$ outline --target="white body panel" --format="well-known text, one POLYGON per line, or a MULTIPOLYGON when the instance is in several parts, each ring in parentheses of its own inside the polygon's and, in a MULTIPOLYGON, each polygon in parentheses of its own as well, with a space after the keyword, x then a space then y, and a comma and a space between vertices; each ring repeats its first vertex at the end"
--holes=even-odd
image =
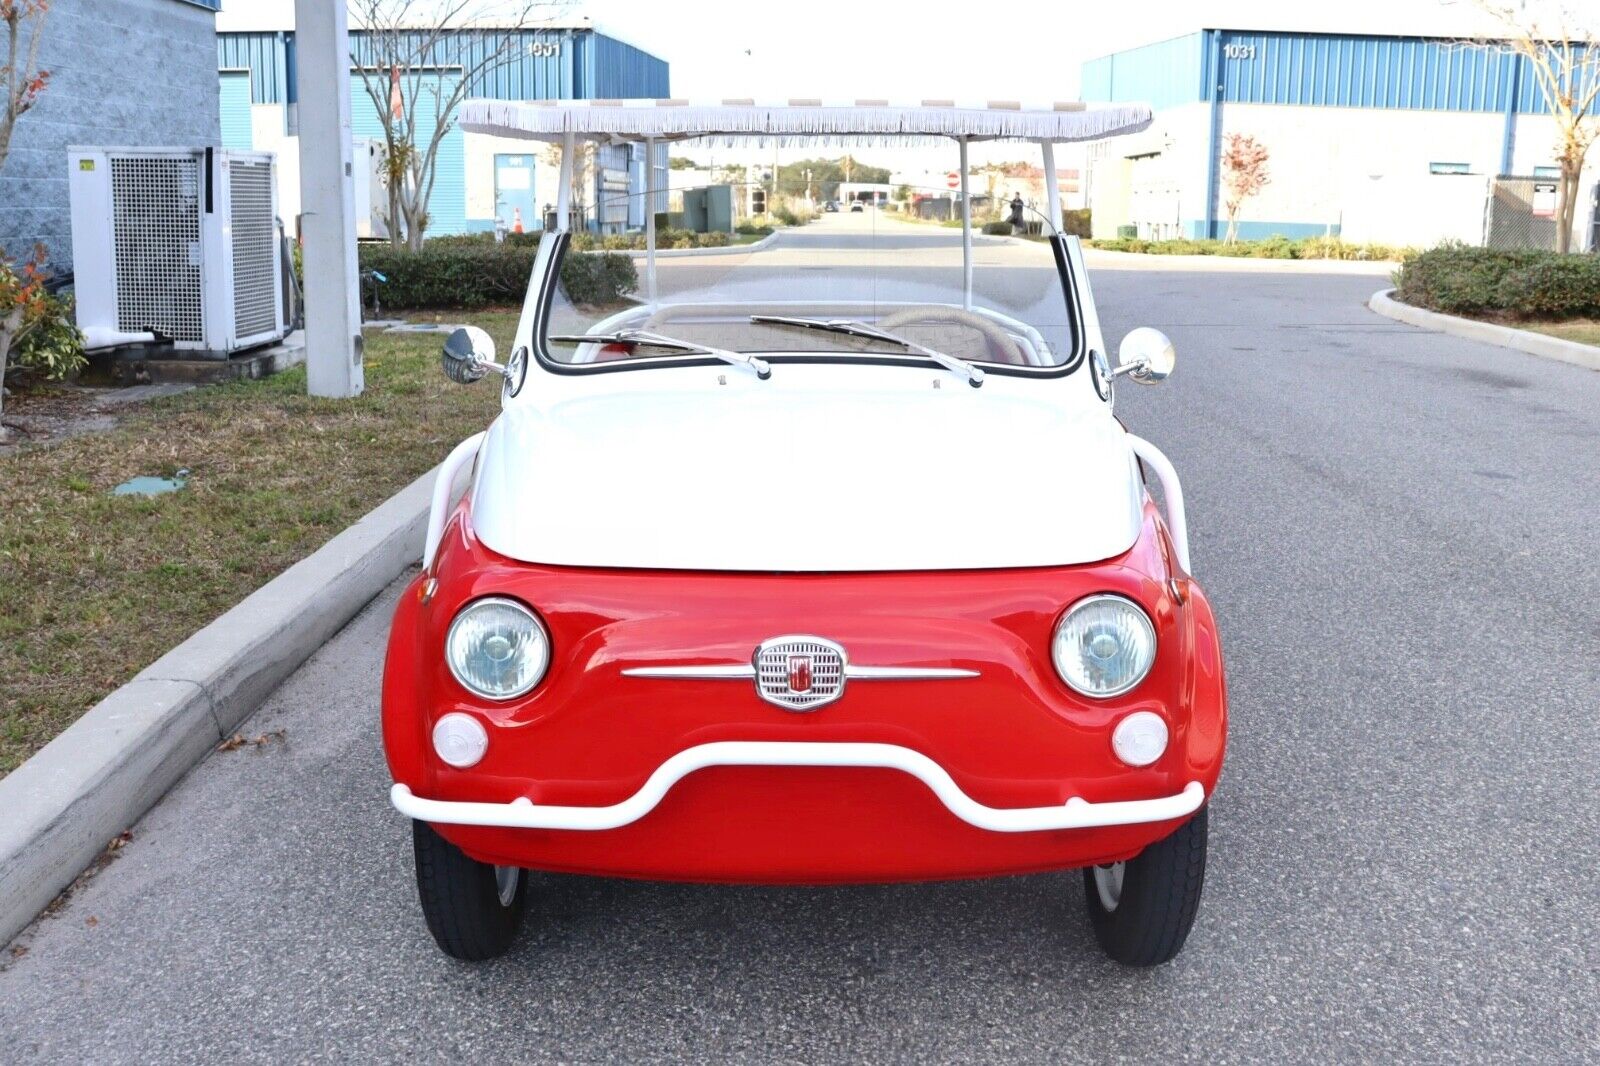
POLYGON ((555 565, 757 571, 859 571, 1053 566, 1104 560, 1130 549, 1139 533, 1143 493, 1127 435, 1094 393, 1086 372, 1048 381, 990 375, 980 390, 944 370, 855 364, 775 364, 769 381, 737 367, 656 368, 580 376, 531 372, 528 384, 491 428, 479 452, 472 504, 474 531, 489 548, 514 559, 555 565))

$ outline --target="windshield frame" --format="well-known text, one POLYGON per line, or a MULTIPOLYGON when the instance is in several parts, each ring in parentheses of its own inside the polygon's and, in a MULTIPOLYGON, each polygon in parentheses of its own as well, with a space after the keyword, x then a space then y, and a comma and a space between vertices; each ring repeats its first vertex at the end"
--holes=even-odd
MULTIPOLYGON (((531 347, 540 370, 561 375, 603 374, 662 368, 728 366, 722 359, 685 353, 593 363, 571 363, 556 359, 549 350, 547 336, 560 276, 560 267, 571 248, 571 231, 548 231, 541 241, 535 264, 538 291, 530 333, 531 347)), ((1081 285, 1077 284, 1065 236, 1056 230, 1047 238, 1055 260, 1073 347, 1059 366, 1031 367, 968 359, 987 375, 1028 378, 1063 378, 1075 372, 1086 362, 1089 345, 1081 285)), ((760 358, 773 365, 842 364, 944 369, 935 359, 915 353, 803 352, 759 351, 760 358)))

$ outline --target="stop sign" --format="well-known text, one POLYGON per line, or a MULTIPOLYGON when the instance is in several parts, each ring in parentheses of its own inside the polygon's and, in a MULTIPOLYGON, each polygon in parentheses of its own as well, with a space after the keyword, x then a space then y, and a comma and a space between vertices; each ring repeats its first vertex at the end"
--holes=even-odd
POLYGON ((954 171, 947 173, 947 187, 953 190, 960 188, 960 174, 954 171))

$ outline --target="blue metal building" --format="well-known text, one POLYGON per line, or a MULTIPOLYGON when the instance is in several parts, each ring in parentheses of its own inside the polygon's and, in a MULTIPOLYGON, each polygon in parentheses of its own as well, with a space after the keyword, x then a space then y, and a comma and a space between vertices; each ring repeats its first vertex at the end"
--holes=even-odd
POLYGON ((1227 133, 1249 132, 1272 149, 1271 215, 1241 221, 1241 237, 1340 233, 1340 212, 1353 199, 1369 195, 1357 179, 1406 179, 1470 174, 1550 177, 1554 162, 1549 114, 1528 61, 1500 44, 1420 37, 1222 29, 1204 29, 1093 59, 1082 67, 1082 96, 1087 101, 1144 101, 1156 109, 1160 144, 1143 146, 1147 159, 1166 151, 1171 184, 1182 205, 1178 231, 1189 236, 1220 236, 1222 228, 1219 163, 1227 133), (1294 186, 1315 191, 1327 204, 1292 196, 1294 186), (1329 183, 1342 173, 1343 186, 1329 183))
MULTIPOLYGON (((670 71, 667 61, 586 25, 508 31, 488 37, 476 34, 439 42, 429 59, 448 83, 450 72, 480 65, 483 53, 508 48, 515 58, 479 75, 466 95, 513 100, 616 98, 664 98, 670 96, 670 71)), ((298 98, 294 31, 281 29, 219 31, 217 41, 224 147, 280 150, 281 198, 293 207, 297 153, 285 142, 296 136, 298 98)), ((487 144, 453 126, 440 144, 434 189, 429 197, 430 236, 493 229, 497 212, 531 230, 541 223, 537 189, 548 189, 554 175, 535 174, 544 157, 533 145, 487 144)), ((621 146, 600 149, 596 176, 627 174, 631 192, 643 190, 646 164, 641 147, 621 146)), ((357 138, 381 138, 378 110, 359 77, 352 77, 352 121, 357 138)), ((364 32, 352 28, 352 49, 358 61, 372 51, 364 32)), ((642 199, 628 221, 642 225, 642 199)), ((658 171, 666 167, 666 146, 658 148, 658 171)))

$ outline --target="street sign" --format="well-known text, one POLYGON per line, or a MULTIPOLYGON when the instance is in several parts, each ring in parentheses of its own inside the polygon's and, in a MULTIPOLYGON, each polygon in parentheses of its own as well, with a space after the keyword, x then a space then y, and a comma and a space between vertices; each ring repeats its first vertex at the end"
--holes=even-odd
POLYGON ((947 188, 954 190, 960 188, 960 177, 959 173, 952 171, 947 174, 947 188))

